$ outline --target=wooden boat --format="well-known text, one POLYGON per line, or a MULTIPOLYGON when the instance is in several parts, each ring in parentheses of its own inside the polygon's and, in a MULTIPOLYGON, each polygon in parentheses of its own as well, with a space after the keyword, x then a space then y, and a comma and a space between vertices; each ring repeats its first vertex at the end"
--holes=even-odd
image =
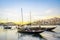
MULTIPOLYGON (((33 27, 29 28, 31 27, 28 28, 29 27, 23 28, 18 28, 18 32, 27 33, 41 33, 45 31, 51 31, 57 27, 50 27, 52 28, 47 27, 49 28, 43 27, 41 27, 40 23, 38 27, 33 27)), ((23 23, 23 14, 22 9, 21 7, 21 11, 22 19, 22 25, 23 23)), ((30 24, 32 20, 31 19, 31 11, 30 14, 30 24)), ((31 26, 31 24, 29 25, 31 26)))
POLYGON ((25 28, 18 28, 18 32, 25 33, 41 33, 45 31, 51 31, 57 27, 46 27, 48 28, 44 27, 27 27, 25 28))

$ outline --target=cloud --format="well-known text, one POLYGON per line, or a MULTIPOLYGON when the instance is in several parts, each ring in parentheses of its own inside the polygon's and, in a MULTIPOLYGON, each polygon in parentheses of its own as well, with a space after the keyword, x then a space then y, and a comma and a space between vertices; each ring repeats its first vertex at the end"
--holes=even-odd
POLYGON ((55 11, 53 9, 49 9, 44 12, 46 13, 53 13, 55 11))
POLYGON ((1 13, 0 17, 3 19, 7 19, 8 17, 8 19, 17 21, 17 19, 18 19, 20 14, 18 14, 18 10, 13 8, 8 8, 4 9, 0 9, 0 15, 1 13))
POLYGON ((53 8, 53 9, 44 10, 46 11, 44 12, 46 16, 59 16, 60 14, 60 10, 59 12, 60 9, 53 8))
MULTIPOLYGON (((4 19, 8 19, 7 18, 10 20, 15 21, 21 21, 22 20, 21 13, 21 9, 13 8, 6 8, 4 9, 0 9, 0 17, 4 19)), ((31 14, 32 18, 31 18, 33 22, 33 20, 37 20, 42 19, 47 17, 45 16, 54 16, 58 15, 56 16, 60 15, 60 11, 57 9, 49 9, 45 10, 31 10, 31 14)), ((28 9, 23 9, 23 15, 24 19, 23 17, 24 21, 30 21, 30 10, 28 9)))
MULTIPOLYGON (((0 9, 0 15, 1 13, 0 17, 3 19, 6 19, 6 21, 8 17, 9 20, 16 21, 21 21, 22 20, 21 13, 21 9, 11 8, 7 8, 3 9, 0 9), (1 15, 2 15, 2 16, 1 17, 1 15)), ((23 17, 24 21, 28 21, 29 20, 30 21, 29 17, 30 19, 30 14, 29 10, 23 9, 23 15, 24 19, 23 17)))

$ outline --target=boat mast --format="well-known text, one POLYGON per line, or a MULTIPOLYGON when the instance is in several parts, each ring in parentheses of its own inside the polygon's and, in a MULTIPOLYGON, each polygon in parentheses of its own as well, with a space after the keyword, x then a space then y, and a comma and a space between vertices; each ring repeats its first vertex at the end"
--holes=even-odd
POLYGON ((22 24, 23 26, 23 11, 21 7, 21 12, 22 24))
POLYGON ((30 27, 31 25, 31 10, 30 12, 30 27))

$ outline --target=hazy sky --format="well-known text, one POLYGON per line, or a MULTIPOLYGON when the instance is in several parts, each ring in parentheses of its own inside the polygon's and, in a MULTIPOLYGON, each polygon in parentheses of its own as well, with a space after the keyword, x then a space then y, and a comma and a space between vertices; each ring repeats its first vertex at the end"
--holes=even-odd
POLYGON ((24 17, 23 15, 24 19, 24 21, 25 21, 29 20, 30 16, 29 17, 30 13, 31 10, 31 12, 32 20, 36 19, 36 20, 40 18, 40 19, 50 16, 50 17, 53 16, 60 16, 60 7, 59 3, 60 5, 60 0, 0 0, 0 20, 5 19, 3 20, 7 20, 8 17, 8 20, 15 21, 21 21, 21 7, 23 10, 24 17))

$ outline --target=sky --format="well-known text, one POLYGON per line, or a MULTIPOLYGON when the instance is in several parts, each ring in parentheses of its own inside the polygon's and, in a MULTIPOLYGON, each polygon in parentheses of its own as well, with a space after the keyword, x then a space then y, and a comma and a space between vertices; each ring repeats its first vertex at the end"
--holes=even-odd
POLYGON ((22 20, 21 13, 21 7, 23 11, 23 20, 25 21, 29 21, 30 19, 30 12, 31 14, 31 20, 33 21, 37 20, 42 19, 53 17, 60 17, 60 7, 59 3, 60 5, 60 0, 0 0, 0 22, 2 20, 6 21, 10 21, 15 22, 22 21, 21 18, 22 20))

